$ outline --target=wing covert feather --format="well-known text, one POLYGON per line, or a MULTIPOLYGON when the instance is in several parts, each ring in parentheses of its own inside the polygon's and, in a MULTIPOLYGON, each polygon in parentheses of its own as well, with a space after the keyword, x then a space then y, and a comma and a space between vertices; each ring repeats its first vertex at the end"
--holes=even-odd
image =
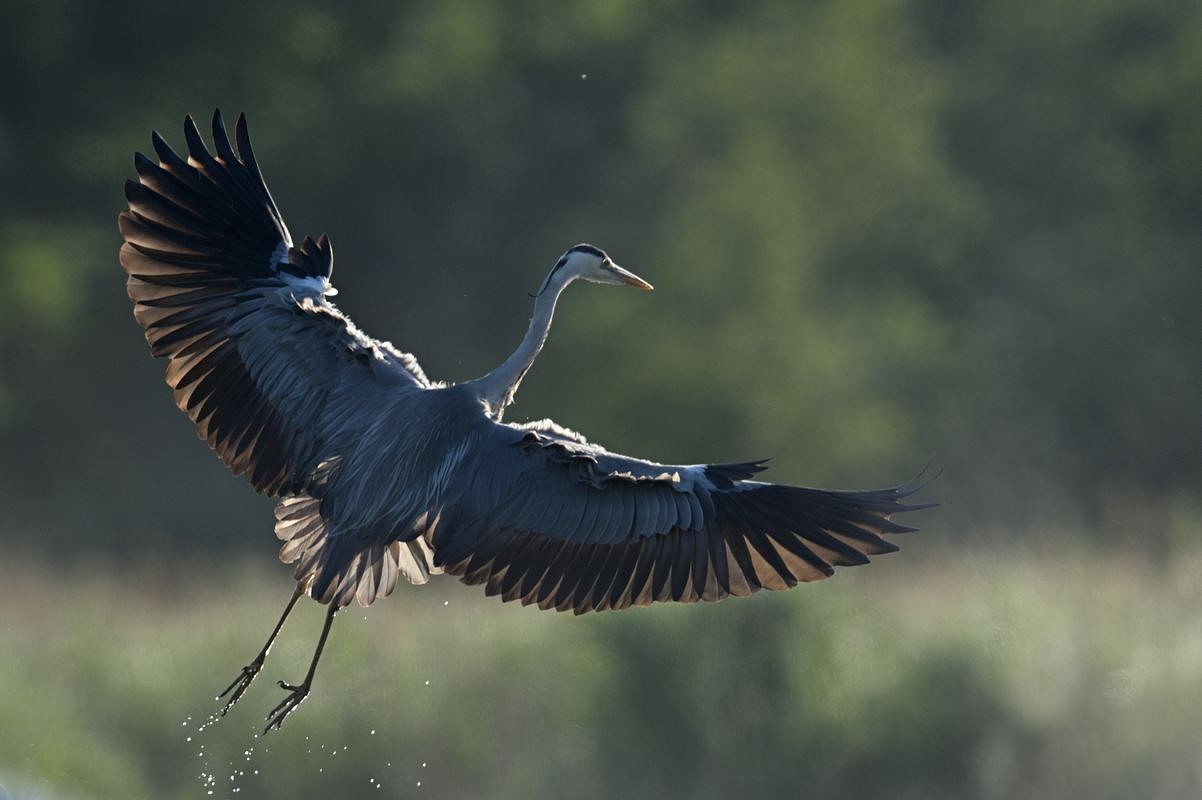
POLYGON ((483 421, 467 471, 457 476, 456 487, 445 499, 450 524, 433 543, 435 563, 470 584, 485 584, 487 593, 545 608, 583 612, 659 602, 713 601, 765 589, 779 590, 830 576, 836 567, 867 563, 868 556, 898 549, 881 536, 914 529, 889 521, 890 515, 926 507, 901 502, 920 487, 915 483, 874 491, 831 491, 750 481, 761 462, 720 465, 665 465, 612 453, 548 421, 522 426, 483 421), (456 532, 456 518, 474 522, 456 532), (473 485, 488 486, 488 492, 473 492, 473 485))

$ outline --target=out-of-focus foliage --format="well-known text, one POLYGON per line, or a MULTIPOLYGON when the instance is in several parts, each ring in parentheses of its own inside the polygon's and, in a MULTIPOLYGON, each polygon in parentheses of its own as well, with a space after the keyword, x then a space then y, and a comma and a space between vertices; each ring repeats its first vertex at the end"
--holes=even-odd
POLYGON ((594 240, 660 287, 648 297, 589 287, 569 291, 549 348, 525 384, 516 416, 554 416, 615 447, 672 461, 774 457, 778 480, 875 485, 905 478, 930 457, 945 467, 943 521, 1024 520, 1051 515, 1100 527, 1116 508, 1170 506, 1202 481, 1202 324, 1202 8, 1186 2, 904 4, 879 0, 811 3, 358 3, 355 7, 271 2, 206 6, 19 2, 8 11, 0 64, 8 80, 0 120, 0 176, 10 198, 0 225, 0 492, 8 536, 57 547, 248 542, 253 534, 230 516, 260 507, 194 442, 140 342, 122 292, 114 220, 132 149, 146 150, 151 127, 179 144, 182 113, 247 110, 266 174, 295 234, 331 232, 343 305, 368 330, 416 352, 430 374, 455 380, 477 376, 499 362, 522 332, 530 290, 566 245, 594 240))
POLYGON ((313 694, 280 733, 256 738, 264 714, 282 695, 273 680, 301 675, 322 616, 311 603, 299 608, 258 681, 229 716, 208 727, 213 697, 259 644, 264 614, 289 592, 285 577, 262 570, 224 569, 221 586, 141 566, 125 572, 126 586, 78 570, 34 567, 12 578, 14 620, 0 629, 0 646, 25 658, 0 660, 0 784, 24 797, 164 798, 221 798, 424 797, 718 798, 813 795, 828 798, 1176 798, 1197 796, 1201 736, 1194 702, 1202 673, 1202 564, 1195 557, 1162 574, 1113 557, 1041 550, 1007 560, 939 559, 917 569, 897 559, 841 576, 800 601, 794 592, 712 607, 666 607, 576 618, 499 605, 442 583, 419 591, 403 587, 387 613, 344 612, 337 622, 313 694))
POLYGON ((1184 0, 701 2, 219 2, 204 4, 11 0, 0 42, 0 580, 0 796, 196 797, 202 768, 229 794, 228 774, 254 748, 245 796, 327 796, 417 789, 438 797, 624 796, 1023 797, 1184 797, 1198 794, 1198 545, 1202 456, 1202 5, 1184 0), (944 502, 900 555, 781 597, 574 620, 473 601, 449 580, 387 601, 365 622, 338 623, 316 694, 272 741, 250 739, 250 723, 273 702, 272 679, 297 676, 316 632, 313 619, 289 628, 262 680, 225 724, 185 744, 206 703, 252 652, 288 592, 286 569, 265 572, 274 552, 270 510, 196 441, 133 322, 117 258, 121 185, 154 127, 179 147, 184 112, 207 119, 213 107, 248 113, 259 159, 294 235, 331 233, 341 304, 365 330, 415 353, 432 377, 467 380, 497 365, 522 335, 532 291, 565 247, 591 240, 658 286, 654 294, 573 286, 510 418, 553 417, 614 448, 671 462, 774 457, 770 480, 863 487, 902 481, 932 458, 945 472, 923 497, 944 502))

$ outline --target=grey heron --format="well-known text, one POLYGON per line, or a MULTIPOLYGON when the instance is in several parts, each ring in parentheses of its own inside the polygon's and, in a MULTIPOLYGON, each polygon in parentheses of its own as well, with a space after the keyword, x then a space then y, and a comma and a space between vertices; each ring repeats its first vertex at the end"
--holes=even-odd
POLYGON ((180 157, 156 131, 151 137, 157 160, 135 154, 136 179, 125 182, 128 209, 118 216, 128 293, 154 356, 167 358, 166 379, 178 406, 225 464, 260 492, 278 498, 275 514, 281 561, 295 564, 296 589, 264 646, 224 692, 226 713, 255 679, 282 625, 303 594, 327 606, 325 622, 307 673, 299 684, 278 683, 288 694, 267 716, 267 730, 277 729, 308 694, 336 612, 355 601, 366 607, 393 591, 401 575, 417 585, 444 571, 501 599, 579 613, 663 602, 712 601, 824 579, 838 566, 857 565, 898 548, 883 536, 914 530, 890 520, 892 514, 927 506, 901 502, 918 488, 916 482, 867 492, 823 490, 755 481, 765 462, 668 465, 614 453, 549 420, 520 424, 502 422, 503 413, 546 340, 559 294, 574 281, 653 288, 593 245, 577 244, 559 258, 536 292, 530 326, 515 352, 488 375, 456 385, 430 381, 413 356, 361 332, 331 301, 332 247, 326 235, 295 244, 259 171, 242 114, 232 144, 219 111, 212 119, 212 153, 190 116, 183 123, 188 156, 180 157))

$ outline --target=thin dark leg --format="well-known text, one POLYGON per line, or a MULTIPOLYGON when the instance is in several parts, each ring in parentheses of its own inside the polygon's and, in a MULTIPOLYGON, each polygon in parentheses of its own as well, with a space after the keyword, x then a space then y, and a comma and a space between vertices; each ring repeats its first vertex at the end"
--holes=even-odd
POLYGON ((299 599, 303 594, 302 587, 298 585, 267 641, 257 656, 247 665, 242 670, 239 676, 218 696, 219 700, 229 694, 233 693, 220 713, 223 717, 240 698, 260 671, 270 650, 284 623, 299 599))
POLYGON ((312 681, 334 618, 340 608, 332 602, 328 608, 327 616, 308 671, 303 682, 299 685, 294 685, 278 680, 278 685, 289 692, 288 696, 267 715, 267 725, 264 730, 264 735, 273 728, 280 729, 286 717, 302 703, 307 696, 311 688, 312 681))

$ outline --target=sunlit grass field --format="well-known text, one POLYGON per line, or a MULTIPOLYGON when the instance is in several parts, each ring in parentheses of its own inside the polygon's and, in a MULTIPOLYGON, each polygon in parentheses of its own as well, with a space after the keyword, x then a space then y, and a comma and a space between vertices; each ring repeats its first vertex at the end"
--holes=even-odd
POLYGON ((809 587, 706 607, 661 607, 575 618, 500 604, 446 577, 423 588, 406 587, 366 612, 354 606, 337 621, 312 696, 277 735, 257 736, 264 714, 283 696, 274 681, 301 679, 320 625, 320 610, 308 601, 294 614, 257 682, 227 718, 206 727, 218 693, 258 648, 290 592, 287 569, 269 562, 227 565, 205 562, 76 569, 26 559, 0 566, 0 798, 614 797, 1033 798, 1184 798, 1202 793, 1202 551, 1155 561, 1098 550, 994 550, 931 558, 931 546, 913 539, 909 550, 809 587))

